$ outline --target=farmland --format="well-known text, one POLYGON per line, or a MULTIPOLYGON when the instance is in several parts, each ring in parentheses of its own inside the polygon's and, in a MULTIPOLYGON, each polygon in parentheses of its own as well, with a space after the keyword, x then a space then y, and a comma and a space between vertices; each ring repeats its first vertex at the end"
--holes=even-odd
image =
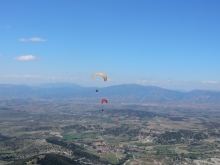
MULTIPOLYGON (((200 162, 218 162, 218 157, 220 157, 220 124, 218 119, 220 115, 219 111, 220 107, 215 106, 173 105, 160 104, 148 105, 137 104, 129 105, 114 105, 114 107, 107 107, 105 111, 101 112, 99 105, 90 103, 83 104, 72 100, 33 100, 25 102, 19 99, 17 102, 8 100, 1 103, 0 108, 1 133, 0 140, 0 154, 1 164, 6 164, 27 159, 30 165, 30 161, 37 163, 36 155, 45 155, 40 159, 44 160, 44 156, 51 153, 65 156, 72 161, 82 164, 90 163, 97 164, 123 164, 127 165, 138 164, 157 164, 155 163, 168 164, 176 163, 181 164, 197 164, 200 162), (115 118, 119 118, 118 122, 115 118)), ((48 159, 54 156, 46 156, 48 159)))

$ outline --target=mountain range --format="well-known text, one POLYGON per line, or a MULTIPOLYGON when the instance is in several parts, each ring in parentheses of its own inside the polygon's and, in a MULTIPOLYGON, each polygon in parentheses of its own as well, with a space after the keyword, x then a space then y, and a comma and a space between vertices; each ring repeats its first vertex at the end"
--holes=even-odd
POLYGON ((189 92, 184 92, 166 89, 154 86, 145 86, 134 84, 126 84, 100 88, 97 90, 100 92, 96 92, 97 88, 93 87, 83 87, 77 84, 71 83, 50 83, 48 84, 44 84, 36 86, 20 85, 0 84, 0 98, 15 98, 20 97, 51 99, 55 98, 59 99, 64 98, 62 99, 69 98, 93 98, 97 97, 104 98, 113 99, 119 102, 125 102, 130 103, 128 102, 145 103, 187 103, 210 104, 220 104, 220 91, 198 90, 193 90, 189 92))

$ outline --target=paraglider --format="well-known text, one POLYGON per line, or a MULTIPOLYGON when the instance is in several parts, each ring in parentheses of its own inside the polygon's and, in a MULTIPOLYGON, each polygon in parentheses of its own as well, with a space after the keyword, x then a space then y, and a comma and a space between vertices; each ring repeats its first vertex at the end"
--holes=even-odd
POLYGON ((103 99, 100 101, 102 103, 100 104, 107 103, 109 102, 105 99, 103 99))
MULTIPOLYGON (((94 73, 92 76, 92 78, 96 77, 97 76, 102 76, 105 82, 106 80, 107 82, 107 78, 106 74, 105 74, 101 72, 96 72, 98 73, 94 73)), ((96 92, 98 92, 98 89, 96 89, 96 92)))
POLYGON ((106 74, 99 72, 95 73, 92 75, 92 78, 97 77, 95 76, 99 76, 98 75, 103 77, 104 81, 107 81, 107 77, 106 74))
POLYGON ((115 120, 115 124, 118 124, 118 122, 120 119, 121 118, 116 118, 115 120))

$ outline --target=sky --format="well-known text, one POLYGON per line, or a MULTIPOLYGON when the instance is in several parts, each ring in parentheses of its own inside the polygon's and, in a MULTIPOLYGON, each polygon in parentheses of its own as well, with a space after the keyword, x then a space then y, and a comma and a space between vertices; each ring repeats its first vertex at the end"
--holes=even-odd
POLYGON ((76 83, 83 86, 95 86, 100 87, 134 83, 147 86, 157 86, 169 89, 188 90, 199 89, 216 90, 220 90, 220 0, 214 0, 106 0, 67 0, 63 1, 59 0, 0 0, 0 84, 22 84, 35 85, 44 83, 59 82, 69 82, 76 83), (91 78, 92 74, 96 72, 101 72, 106 73, 109 80, 105 83, 101 77, 91 78))

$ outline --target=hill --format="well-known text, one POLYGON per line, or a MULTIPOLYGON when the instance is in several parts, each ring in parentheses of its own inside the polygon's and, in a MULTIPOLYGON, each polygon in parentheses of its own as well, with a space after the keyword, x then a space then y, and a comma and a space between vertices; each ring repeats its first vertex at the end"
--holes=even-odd
POLYGON ((0 84, 0 98, 16 98, 20 97, 25 98, 39 98, 48 99, 59 98, 57 99, 66 98, 84 98, 91 99, 97 97, 101 98, 105 97, 116 102, 124 102, 130 103, 128 102, 143 103, 185 103, 208 104, 220 104, 220 91, 195 90, 188 92, 183 92, 166 89, 154 86, 143 86, 135 84, 129 84, 117 85, 108 87, 100 88, 98 92, 94 92, 96 88, 92 87, 83 87, 76 84, 66 83, 54 83, 50 84, 43 84, 38 86, 16 85, 0 84))

